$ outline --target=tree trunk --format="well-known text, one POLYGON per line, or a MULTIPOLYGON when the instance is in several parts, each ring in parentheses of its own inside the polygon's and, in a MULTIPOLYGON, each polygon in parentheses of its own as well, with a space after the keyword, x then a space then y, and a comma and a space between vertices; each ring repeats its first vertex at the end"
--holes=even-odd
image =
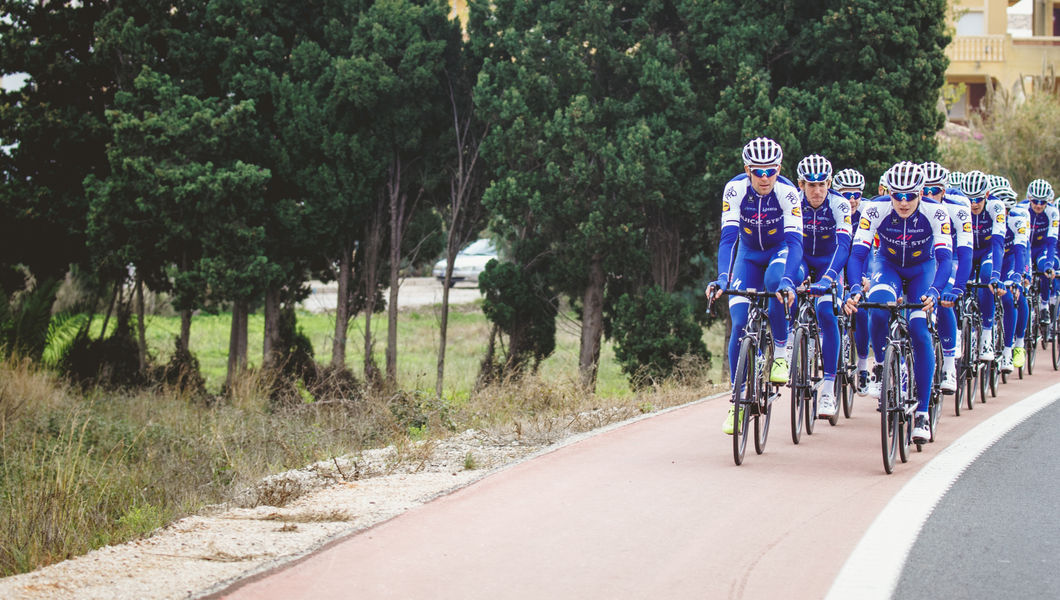
POLYGON ((603 299, 605 276, 601 257, 593 256, 589 264, 588 280, 583 297, 583 306, 579 361, 579 368, 581 384, 586 391, 591 392, 595 390, 596 380, 603 328, 603 299))
POLYGON ((137 311, 137 342, 138 350, 139 370, 142 375, 146 374, 147 368, 146 356, 147 350, 145 328, 145 308, 143 286, 143 280, 137 274, 136 285, 137 311))
POLYGON ((338 285, 336 309, 336 320, 334 334, 333 354, 331 360, 331 367, 336 370, 344 370, 346 366, 346 355, 347 335, 350 317, 350 284, 352 277, 352 249, 345 243, 340 262, 337 285, 338 285))
POLYGON ((373 355, 374 342, 371 330, 371 323, 376 303, 376 293, 378 285, 380 264, 379 260, 383 239, 384 223, 386 208, 385 203, 379 202, 370 225, 366 241, 364 268, 365 296, 364 361, 364 376, 366 382, 377 383, 379 374, 373 355))
POLYGON ((407 195, 402 186, 403 168, 402 158, 398 157, 391 161, 389 172, 388 191, 390 226, 389 280, 390 286, 388 305, 388 330, 386 352, 386 380, 389 386, 396 386, 397 374, 397 342, 399 275, 402 242, 406 215, 407 195))
POLYGON ((190 331, 192 316, 192 311, 189 309, 180 310, 180 318, 181 320, 179 337, 177 342, 180 350, 184 352, 190 352, 190 331))
POLYGON ((262 370, 270 370, 278 368, 282 359, 283 345, 280 328, 281 309, 280 290, 277 286, 273 285, 265 292, 264 313, 263 357, 262 370))
POLYGON ((445 356, 447 344, 447 325, 448 321, 450 288, 452 279, 453 264, 457 253, 457 234, 452 224, 451 224, 447 242, 447 249, 446 256, 447 260, 443 284, 439 338, 439 347, 436 380, 436 396, 441 399, 443 392, 445 356))
POLYGON ((233 386, 237 378, 247 369, 247 329, 248 313, 246 301, 239 300, 233 303, 228 362, 227 366, 228 370, 225 383, 225 387, 229 389, 233 386))

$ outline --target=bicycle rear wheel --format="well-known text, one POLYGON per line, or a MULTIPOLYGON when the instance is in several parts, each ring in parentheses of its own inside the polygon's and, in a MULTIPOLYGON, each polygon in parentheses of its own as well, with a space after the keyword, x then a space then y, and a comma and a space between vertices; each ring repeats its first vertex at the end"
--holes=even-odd
POLYGON ((956 386, 954 394, 955 401, 954 405, 955 411, 955 416, 960 416, 961 409, 964 398, 968 391, 967 379, 969 372, 969 345, 970 326, 967 322, 961 325, 961 356, 956 362, 956 386))
POLYGON ((733 457, 736 465, 741 465, 743 461, 748 437, 748 425, 750 414, 750 408, 756 400, 756 357, 757 351, 752 338, 745 338, 741 344, 733 387, 733 401, 734 411, 732 439, 733 443, 733 457))
POLYGON ((882 372, 882 383, 878 409, 880 413, 881 425, 881 445, 885 472, 889 474, 893 472, 896 455, 900 440, 900 418, 901 387, 899 363, 898 355, 894 346, 890 344, 886 349, 882 372))
POLYGON ((913 415, 908 406, 915 401, 916 396, 914 388, 912 361, 909 355, 905 354, 899 362, 900 379, 903 383, 900 389, 900 396, 899 403, 900 407, 899 430, 900 434, 899 441, 899 457, 902 463, 908 462, 909 454, 909 447, 912 441, 911 435, 913 420, 913 415))
MULTIPOLYGON (((771 418, 772 404, 770 397, 774 393, 769 378, 769 368, 756 369, 756 387, 758 391, 756 402, 758 409, 754 416, 754 439, 756 454, 762 455, 766 446, 771 418)), ((771 365, 773 358, 773 342, 766 335, 763 339, 763 350, 759 359, 761 365, 771 365)))
POLYGON ((841 339, 842 346, 840 371, 843 383, 842 408, 844 418, 851 418, 853 399, 856 392, 857 380, 857 373, 853 333, 853 327, 847 327, 843 332, 841 339))
POLYGON ((981 324, 977 318, 973 318, 971 323, 966 323, 965 326, 969 332, 962 357, 963 362, 967 371, 965 375, 966 383, 965 405, 969 411, 973 410, 976 393, 982 388, 981 375, 982 370, 979 360, 979 351, 981 324))
POLYGON ((808 354, 807 343, 809 338, 804 327, 796 329, 792 349, 791 372, 791 436, 794 444, 799 444, 801 436, 807 402, 809 381, 808 354))

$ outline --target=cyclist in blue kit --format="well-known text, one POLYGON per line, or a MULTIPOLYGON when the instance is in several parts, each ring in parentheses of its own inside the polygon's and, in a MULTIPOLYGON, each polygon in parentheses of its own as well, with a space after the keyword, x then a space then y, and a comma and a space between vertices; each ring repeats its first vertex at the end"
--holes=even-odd
POLYGON ((798 184, 802 191, 803 241, 803 267, 799 272, 799 280, 809 277, 812 284, 808 290, 816 297, 816 315, 821 338, 823 378, 818 389, 818 416, 830 418, 837 412, 835 384, 839 355, 839 328, 830 291, 833 285, 838 285, 839 275, 847 261, 851 240, 851 216, 850 203, 841 195, 831 190, 832 165, 825 157, 815 154, 803 158, 797 166, 798 184))
POLYGON ((1001 270, 1005 288, 1013 292, 1001 297, 1004 308, 1004 348, 1000 367, 1002 371, 1009 372, 1024 366, 1026 354, 1023 345, 1029 313, 1025 283, 1030 277, 1029 232, 1029 211, 1017 205, 1017 194, 1013 191, 1004 178, 998 178, 991 183, 988 175, 988 194, 1002 201, 1007 209, 1004 256, 1001 270))
MULTIPOLYGON (((869 342, 868 315, 866 311, 859 311, 853 315, 855 353, 857 354, 857 391, 863 395, 867 393, 869 373, 867 364, 869 349, 869 342)), ((857 224, 860 219, 860 207, 864 192, 865 178, 860 172, 854 169, 845 169, 836 173, 833 180, 833 188, 851 204, 851 224, 857 224)), ((848 288, 852 282, 849 277, 849 271, 844 276, 848 288)), ((863 276, 863 286, 868 284, 863 276)))
MULTIPOLYGON (((1045 179, 1036 179, 1028 185, 1026 199, 1018 204, 1029 211, 1030 259, 1041 274, 1039 305, 1043 315, 1048 315, 1053 276, 1056 265, 1056 252, 1060 222, 1060 211, 1053 205, 1048 204, 1053 192, 1052 186, 1045 179)), ((1032 297, 1028 301, 1035 301, 1032 297)))
POLYGON ((990 289, 981 289, 978 298, 982 319, 983 329, 980 338, 980 358, 987 361, 994 360, 993 331, 995 312, 996 294, 1004 293, 1001 283, 1001 269, 1003 260, 1005 235, 1007 227, 1005 207, 1001 201, 987 197, 987 177, 982 171, 974 170, 965 174, 960 185, 961 193, 969 199, 972 215, 972 224, 973 262, 978 270, 970 275, 973 280, 977 279, 980 284, 989 285, 990 289))
POLYGON ((943 351, 943 377, 940 387, 943 393, 952 394, 956 392, 956 377, 957 327, 954 305, 963 294, 972 266, 973 248, 970 201, 961 194, 946 190, 949 171, 934 161, 921 164, 925 172, 923 198, 927 203, 940 204, 947 210, 950 220, 953 250, 952 273, 948 286, 943 292, 937 315, 937 327, 943 351))
MULTIPOLYGON (((725 289, 764 289, 776 293, 776 299, 771 299, 768 311, 774 342, 774 361, 770 371, 770 382, 785 383, 788 379, 789 369, 786 345, 788 330, 787 309, 795 298, 794 289, 803 254, 803 226, 799 190, 780 174, 783 153, 779 143, 761 136, 750 141, 743 147, 744 172, 728 182, 723 192, 721 238, 718 255, 718 279, 707 286, 707 297, 717 299, 725 289)), ((732 296, 728 300, 733 333, 729 341, 729 362, 733 367, 737 364, 739 345, 748 317, 748 298, 732 296)), ((734 410, 731 406, 722 431, 732 434, 734 410)), ((734 374, 730 371, 730 383, 734 374)))
MULTIPOLYGON (((886 184, 890 193, 889 201, 865 202, 854 240, 849 271, 853 282, 845 307, 848 314, 853 314, 864 293, 859 280, 874 237, 879 237, 879 264, 868 299, 872 302, 895 302, 899 297, 925 306, 910 313, 909 320, 918 403, 912 436, 915 443, 926 443, 931 437, 928 410, 935 359, 926 315, 933 310, 950 278, 952 256, 949 215, 942 206, 921 201, 925 174, 920 164, 900 161, 888 171, 886 184)), ((886 311, 869 310, 870 329, 873 349, 877 364, 882 364, 888 331, 889 315, 886 311)))

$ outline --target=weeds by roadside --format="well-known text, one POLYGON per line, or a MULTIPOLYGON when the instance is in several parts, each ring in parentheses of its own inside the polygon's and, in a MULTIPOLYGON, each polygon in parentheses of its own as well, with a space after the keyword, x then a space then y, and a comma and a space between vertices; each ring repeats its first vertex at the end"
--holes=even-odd
MULTIPOLYGON (((241 506, 284 506, 311 489, 294 478, 271 475, 316 464, 334 465, 316 480, 353 480, 380 474, 366 471, 357 457, 372 449, 387 448, 386 470, 416 471, 428 463, 445 438, 475 428, 491 439, 548 443, 636 415, 685 403, 711 392, 702 363, 688 363, 676 380, 643 387, 635 394, 613 398, 584 393, 574 379, 542 375, 441 399, 417 392, 401 392, 383 397, 366 393, 351 398, 318 396, 310 402, 276 404, 254 371, 232 388, 229 399, 207 402, 172 391, 127 393, 91 391, 83 395, 56 377, 25 362, 0 362, 0 576, 23 572, 104 546, 144 536, 176 519, 220 503, 241 506)), ((463 454, 463 469, 482 468, 474 453, 463 454)), ((294 531, 299 520, 287 519, 281 526, 294 531)), ((340 519, 341 515, 315 515, 305 519, 340 519)))

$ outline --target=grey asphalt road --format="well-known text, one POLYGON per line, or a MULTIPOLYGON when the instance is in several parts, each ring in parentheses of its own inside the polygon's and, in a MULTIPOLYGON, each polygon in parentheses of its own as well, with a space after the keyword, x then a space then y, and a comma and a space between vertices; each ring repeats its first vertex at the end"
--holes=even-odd
POLYGON ((894 598, 916 600, 925 598, 982 600, 1004 598, 1040 599, 1060 597, 1060 454, 1057 441, 1060 437, 1060 403, 1054 403, 1013 429, 973 463, 946 494, 926 523, 906 562, 894 598))

